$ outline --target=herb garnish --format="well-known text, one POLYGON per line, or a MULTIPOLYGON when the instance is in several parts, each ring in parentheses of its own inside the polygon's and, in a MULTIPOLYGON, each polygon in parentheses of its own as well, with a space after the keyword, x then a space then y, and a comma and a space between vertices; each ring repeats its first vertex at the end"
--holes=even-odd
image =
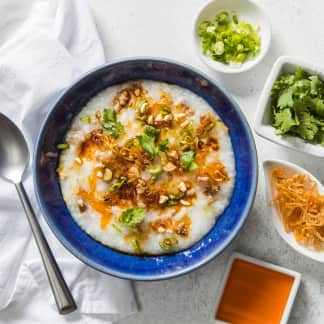
POLYGON ((168 238, 166 238, 160 241, 159 244, 162 249, 166 251, 170 251, 178 244, 178 240, 176 238, 172 237, 168 238))
POLYGON ((243 21, 239 21, 236 14, 223 11, 216 15, 215 20, 207 20, 200 23, 198 34, 202 41, 201 43, 203 54, 208 56, 217 61, 227 64, 231 62, 242 63, 260 53, 261 43, 260 36, 257 30, 250 24, 243 21))
POLYGON ((110 187, 110 191, 116 193, 114 192, 118 192, 121 187, 127 182, 127 178, 125 177, 121 177, 118 182, 115 183, 110 187))
POLYGON ((167 139, 163 140, 158 144, 158 151, 161 152, 166 152, 168 149, 169 140, 167 139))
POLYGON ((324 145, 324 82, 316 75, 310 75, 298 67, 294 74, 284 74, 276 81, 272 89, 271 97, 272 115, 272 124, 276 129, 276 134, 280 135, 285 133, 300 137, 305 140, 311 141, 324 145))
POLYGON ((180 161, 183 168, 188 171, 192 171, 199 167, 198 166, 196 162, 194 161, 195 157, 195 152, 192 150, 187 150, 189 151, 182 152, 180 157, 180 161))
POLYGON ((142 253, 142 251, 139 240, 136 239, 132 241, 132 243, 134 250, 135 253, 142 253))
POLYGON ((147 104, 147 100, 146 99, 142 99, 142 100, 137 101, 134 108, 135 108, 135 109, 138 113, 143 114, 145 112, 147 104))
POLYGON ((103 110, 103 127, 105 131, 106 132, 115 139, 119 137, 120 133, 124 132, 124 128, 122 124, 118 121, 117 122, 117 118, 115 110, 108 108, 103 110))
POLYGON ((80 121, 88 123, 92 122, 91 121, 91 116, 90 115, 86 115, 82 117, 81 116, 80 121))
POLYGON ((154 168, 149 170, 149 172, 151 175, 154 182, 163 172, 163 169, 160 165, 154 168))
POLYGON ((140 145, 143 149, 146 152, 150 154, 151 159, 154 159, 156 154, 155 143, 155 137, 147 136, 149 135, 143 134, 145 135, 140 135, 136 136, 137 139, 140 145))
POLYGON ((145 134, 136 136, 137 139, 140 145, 150 156, 152 160, 154 159, 156 154, 157 154, 157 150, 155 146, 155 142, 158 137, 160 133, 160 130, 153 127, 149 125, 145 125, 143 129, 144 133, 145 134))
POLYGON ((70 147, 68 143, 61 143, 56 145, 57 149, 62 150, 68 149, 70 147))
POLYGON ((145 135, 155 138, 153 139, 157 139, 160 133, 160 129, 154 127, 149 125, 145 125, 143 128, 144 134, 147 134, 145 135))
POLYGON ((117 232, 122 233, 122 230, 117 224, 113 223, 111 225, 117 232))
POLYGON ((139 225, 139 224, 143 222, 146 213, 144 208, 136 207, 132 208, 130 208, 123 211, 121 215, 121 221, 122 223, 131 227, 135 227, 139 225))

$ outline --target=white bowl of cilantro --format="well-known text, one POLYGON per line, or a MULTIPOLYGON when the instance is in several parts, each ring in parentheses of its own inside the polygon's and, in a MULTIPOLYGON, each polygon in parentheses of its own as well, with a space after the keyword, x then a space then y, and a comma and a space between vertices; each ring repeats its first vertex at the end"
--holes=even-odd
POLYGON ((259 100, 254 126, 255 132, 259 135, 273 142, 292 149, 320 157, 324 157, 324 68, 319 68, 311 64, 293 57, 281 56, 275 63, 269 75, 259 100))
POLYGON ((271 29, 269 20, 261 8, 253 2, 248 0, 214 0, 204 5, 197 15, 194 24, 194 45, 199 56, 203 62, 216 71, 224 73, 240 73, 250 69, 263 59, 269 49, 271 37, 271 29))

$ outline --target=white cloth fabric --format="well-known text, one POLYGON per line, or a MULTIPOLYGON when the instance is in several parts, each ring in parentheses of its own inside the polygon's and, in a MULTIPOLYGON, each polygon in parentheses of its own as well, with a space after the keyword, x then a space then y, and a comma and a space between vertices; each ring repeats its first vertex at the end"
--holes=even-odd
MULTIPOLYGON (((60 92, 83 73, 104 62, 103 50, 88 8, 84 0, 0 0, 0 111, 13 120, 24 131, 32 153, 35 138, 43 119, 51 105, 60 92)), ((0 179, 0 323, 12 324, 63 323, 75 322, 86 323, 110 323, 136 311, 136 306, 131 283, 102 274, 84 265, 63 248, 50 231, 41 216, 41 224, 55 256, 78 304, 78 311, 64 316, 58 314, 42 263, 22 209, 13 186, 0 179)), ((34 196, 31 171, 29 171, 25 183, 26 188, 36 212, 39 213, 34 196)))

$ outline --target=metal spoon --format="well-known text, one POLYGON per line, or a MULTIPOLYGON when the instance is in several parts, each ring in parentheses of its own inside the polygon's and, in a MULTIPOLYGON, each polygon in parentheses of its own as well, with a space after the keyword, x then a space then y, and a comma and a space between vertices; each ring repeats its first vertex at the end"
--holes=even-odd
POLYGON ((68 287, 54 258, 34 213, 22 183, 23 176, 28 165, 30 156, 27 144, 22 133, 14 123, 0 112, 0 177, 9 182, 15 185, 17 191, 22 204, 41 255, 58 309, 60 314, 67 314, 74 311, 77 307, 68 287))

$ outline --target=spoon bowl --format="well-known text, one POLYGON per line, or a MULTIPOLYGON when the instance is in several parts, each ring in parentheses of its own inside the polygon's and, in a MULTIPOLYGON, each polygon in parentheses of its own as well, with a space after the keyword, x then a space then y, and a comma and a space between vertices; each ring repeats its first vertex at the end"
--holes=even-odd
POLYGON ((28 165, 30 159, 28 147, 23 135, 15 124, 10 121, 7 117, 0 113, 0 150, 1 154, 0 165, 0 177, 7 181, 14 183, 18 183, 21 181, 25 171, 28 165))
POLYGON ((299 173, 308 175, 317 185, 318 191, 322 194, 324 194, 324 187, 316 177, 306 170, 299 166, 295 164, 286 161, 278 160, 267 160, 263 162, 263 168, 265 180, 266 201, 267 201, 271 210, 271 215, 274 226, 279 234, 283 239, 291 247, 296 251, 301 254, 316 261, 324 263, 324 251, 317 251, 308 247, 303 246, 298 243, 297 242, 293 234, 294 233, 287 233, 285 230, 284 225, 278 212, 275 206, 270 203, 273 199, 271 187, 271 173, 273 168, 280 167, 299 173))

